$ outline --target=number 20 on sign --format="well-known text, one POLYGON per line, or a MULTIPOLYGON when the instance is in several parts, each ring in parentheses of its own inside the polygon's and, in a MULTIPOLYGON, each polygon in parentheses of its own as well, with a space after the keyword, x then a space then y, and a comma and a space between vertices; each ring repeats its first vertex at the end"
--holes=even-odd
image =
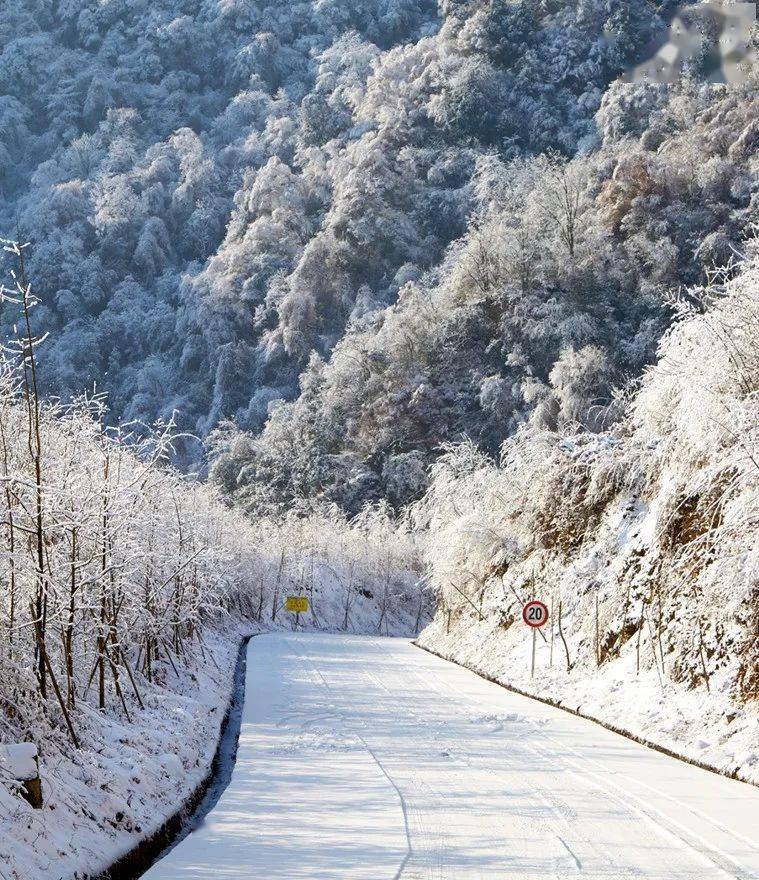
POLYGON ((522 614, 524 622, 529 626, 536 629, 542 627, 548 621, 549 611, 546 604, 537 600, 532 600, 524 605, 522 614))
POLYGON ((524 623, 532 629, 531 675, 534 677, 536 652, 536 642, 538 629, 545 625, 549 617, 549 611, 546 604, 538 600, 533 600, 526 603, 523 607, 522 615, 524 623))

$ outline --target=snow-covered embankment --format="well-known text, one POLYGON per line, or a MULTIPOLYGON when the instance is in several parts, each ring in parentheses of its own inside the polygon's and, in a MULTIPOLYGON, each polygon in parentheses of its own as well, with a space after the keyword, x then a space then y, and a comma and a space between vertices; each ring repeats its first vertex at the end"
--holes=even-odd
POLYGON ((452 450, 436 468, 433 485, 415 513, 429 533, 426 553, 439 599, 438 614, 419 639, 419 645, 500 681, 565 706, 724 773, 759 784, 759 344, 759 260, 754 256, 739 275, 703 291, 704 309, 687 312, 662 344, 659 361, 625 402, 624 417, 605 433, 550 433, 528 428, 504 447, 500 465, 489 461, 468 446, 452 450), (521 605, 534 595, 550 605, 551 621, 537 638, 535 676, 531 676, 531 633, 521 620, 521 605))

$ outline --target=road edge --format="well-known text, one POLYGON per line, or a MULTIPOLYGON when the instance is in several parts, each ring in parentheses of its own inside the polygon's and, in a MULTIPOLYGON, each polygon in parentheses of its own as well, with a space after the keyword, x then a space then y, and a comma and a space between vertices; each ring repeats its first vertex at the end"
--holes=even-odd
MULTIPOLYGON (((213 783, 219 771, 222 744, 238 694, 236 690, 235 683, 241 665, 245 663, 248 643, 257 633, 242 635, 232 671, 232 683, 225 713, 219 731, 215 751, 207 772, 201 781, 184 800, 175 812, 150 834, 140 840, 129 850, 123 854, 106 869, 97 874, 84 876, 84 880, 136 880, 148 870, 171 845, 183 830, 186 822, 197 810, 213 783)), ((243 701, 245 695, 243 679, 243 701)))
POLYGON ((416 647, 430 654, 467 670, 504 689, 592 722, 608 730, 662 754, 711 773, 724 777, 758 788, 758 783, 746 777, 737 770, 723 770, 711 764, 681 754, 665 746, 631 732, 583 711, 579 708, 574 708, 554 699, 537 695, 511 684, 507 683, 472 665, 469 665, 421 644, 415 640, 411 643, 416 647))

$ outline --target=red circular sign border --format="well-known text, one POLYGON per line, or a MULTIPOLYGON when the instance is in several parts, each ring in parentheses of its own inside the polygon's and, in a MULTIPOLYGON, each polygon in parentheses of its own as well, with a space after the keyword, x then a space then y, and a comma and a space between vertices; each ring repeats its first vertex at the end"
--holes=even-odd
POLYGON ((539 629, 547 623, 549 618, 549 610, 547 605, 543 602, 539 600, 531 600, 523 606, 522 614, 523 622, 530 627, 534 629, 539 629), (527 620, 527 610, 534 605, 540 606, 544 611, 544 620, 539 624, 532 623, 527 620))

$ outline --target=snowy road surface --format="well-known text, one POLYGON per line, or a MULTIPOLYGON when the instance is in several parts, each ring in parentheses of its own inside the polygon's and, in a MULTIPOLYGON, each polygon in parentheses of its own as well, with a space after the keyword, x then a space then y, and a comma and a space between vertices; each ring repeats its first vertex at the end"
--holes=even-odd
POLYGON ((247 691, 238 758, 230 786, 202 825, 147 873, 149 880, 228 879, 242 880, 481 880, 485 878, 578 878, 688 880, 759 878, 759 789, 705 772, 633 743, 594 724, 511 693, 417 649, 404 640, 310 634, 267 634, 251 640, 248 654, 247 691))

